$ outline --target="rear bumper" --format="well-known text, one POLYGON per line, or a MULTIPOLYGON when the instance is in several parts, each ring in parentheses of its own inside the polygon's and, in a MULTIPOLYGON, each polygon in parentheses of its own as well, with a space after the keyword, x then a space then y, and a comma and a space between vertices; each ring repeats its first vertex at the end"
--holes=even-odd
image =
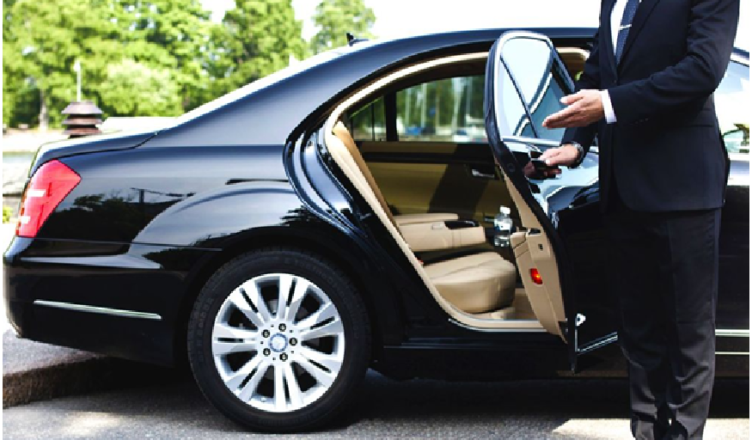
MULTIPOLYGON (((159 261, 170 250, 160 246, 119 245, 20 238, 16 237, 4 255, 4 299, 8 320, 20 337, 47 343, 75 348, 123 358, 171 366, 175 359, 180 323, 188 270, 183 271, 159 261)), ((189 258, 182 262, 187 268, 197 257, 197 252, 189 250, 179 253, 189 258)))

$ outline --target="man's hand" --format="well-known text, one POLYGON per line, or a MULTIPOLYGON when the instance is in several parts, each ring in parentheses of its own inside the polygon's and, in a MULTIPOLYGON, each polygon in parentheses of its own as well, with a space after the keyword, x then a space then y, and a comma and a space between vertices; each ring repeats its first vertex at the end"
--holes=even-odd
POLYGON ((557 148, 551 148, 543 152, 539 159, 545 161, 546 164, 550 166, 559 166, 557 165, 570 166, 576 162, 579 157, 579 150, 573 145, 567 144, 557 148))
POLYGON ((587 126, 605 117, 601 94, 599 90, 586 89, 560 99, 562 103, 569 106, 568 107, 554 114, 547 117, 543 122, 543 126, 549 129, 561 128, 580 127, 587 126))

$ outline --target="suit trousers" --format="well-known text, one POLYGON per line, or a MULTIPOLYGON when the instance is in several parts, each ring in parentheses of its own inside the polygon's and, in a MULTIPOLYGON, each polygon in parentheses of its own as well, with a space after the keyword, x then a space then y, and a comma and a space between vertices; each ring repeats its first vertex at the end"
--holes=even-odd
POLYGON ((618 336, 626 360, 629 378, 632 434, 639 439, 702 439, 713 387, 715 366, 715 322, 718 285, 718 249, 720 226, 720 209, 697 211, 655 213, 634 211, 625 206, 613 184, 605 219, 609 241, 608 262, 609 287, 615 298, 619 320, 618 336))

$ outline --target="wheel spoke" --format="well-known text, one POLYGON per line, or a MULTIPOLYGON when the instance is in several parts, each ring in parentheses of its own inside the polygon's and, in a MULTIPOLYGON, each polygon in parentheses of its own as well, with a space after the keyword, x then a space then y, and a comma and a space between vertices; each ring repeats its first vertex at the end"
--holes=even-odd
POLYGON ((334 373, 339 370, 343 361, 343 356, 341 353, 337 352, 331 354, 327 354, 304 346, 299 347, 299 355, 318 364, 323 366, 334 373))
POLYGON ((268 323, 271 319, 271 315, 268 309, 266 302, 261 294, 255 281, 251 280, 243 284, 241 287, 258 311, 258 315, 263 323, 268 323))
POLYGON ((246 362, 241 368, 224 378, 225 383, 231 391, 236 392, 238 388, 243 382, 247 376, 253 372, 262 362, 263 358, 260 354, 256 354, 253 358, 246 362))
POLYGON ((328 336, 336 336, 342 334, 344 330, 342 323, 338 318, 333 318, 335 319, 321 326, 308 330, 301 330, 299 335, 301 340, 309 340, 316 339, 328 336))
POLYGON ((242 312, 251 323, 257 327, 264 327, 264 322, 259 316, 252 308, 239 289, 234 290, 229 297, 229 301, 239 310, 242 312))
POLYGON ((314 312, 309 316, 304 319, 297 324, 296 325, 299 329, 304 330, 309 329, 333 317, 337 316, 337 311, 333 304, 329 302, 320 306, 319 309, 314 312))
POLYGON ((281 305, 277 316, 288 322, 293 322, 302 302, 306 295, 310 285, 306 280, 299 278, 296 281, 295 288, 289 305, 288 307, 285 301, 284 307, 281 305))
POLYGON ((287 407, 285 392, 285 381, 283 369, 281 365, 275 365, 274 370, 274 389, 275 387, 274 396, 275 406, 277 411, 283 410, 287 407))
POLYGON ((290 402, 293 408, 299 408, 303 406, 303 402, 302 393, 299 386, 298 382, 291 364, 287 363, 284 367, 284 374, 288 390, 290 397, 290 402))
POLYGON ((293 278, 291 275, 280 275, 278 281, 278 299, 277 308, 275 316, 278 321, 284 318, 284 311, 286 307, 292 288, 293 278))
POLYGON ((251 378, 246 384, 240 391, 237 395, 240 400, 245 402, 249 401, 252 397, 257 388, 259 383, 264 376, 269 366, 269 364, 265 362, 261 362, 258 368, 251 378))
POLYGON ((232 353, 248 352, 257 350, 256 343, 238 342, 234 342, 214 341, 212 345, 212 351, 214 356, 219 356, 226 355, 232 353))
POLYGON ((231 339, 242 339, 247 341, 245 342, 251 342, 247 340, 255 340, 258 336, 258 332, 248 329, 235 327, 222 323, 216 323, 213 328, 213 337, 216 339, 224 338, 231 339))
POLYGON ((306 358, 302 356, 297 356, 296 363, 308 372, 321 386, 328 387, 333 383, 336 372, 328 372, 317 366, 310 361, 306 358))

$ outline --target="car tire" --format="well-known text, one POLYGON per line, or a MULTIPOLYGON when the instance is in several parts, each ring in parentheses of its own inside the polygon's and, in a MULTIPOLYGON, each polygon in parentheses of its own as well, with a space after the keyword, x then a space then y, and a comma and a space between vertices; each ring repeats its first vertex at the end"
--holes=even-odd
POLYGON ((368 315, 363 301, 351 280, 333 264, 315 254, 295 249, 270 248, 244 254, 225 264, 211 276, 199 294, 189 320, 187 339, 189 361, 195 378, 204 395, 225 416, 253 430, 279 433, 309 430, 330 421, 345 408, 363 379, 370 360, 370 335, 368 315), (274 299, 275 276, 278 299, 287 288, 287 301, 274 299), (268 311, 261 310, 259 303, 264 303, 268 311), (305 291, 302 297, 298 290, 305 291))

